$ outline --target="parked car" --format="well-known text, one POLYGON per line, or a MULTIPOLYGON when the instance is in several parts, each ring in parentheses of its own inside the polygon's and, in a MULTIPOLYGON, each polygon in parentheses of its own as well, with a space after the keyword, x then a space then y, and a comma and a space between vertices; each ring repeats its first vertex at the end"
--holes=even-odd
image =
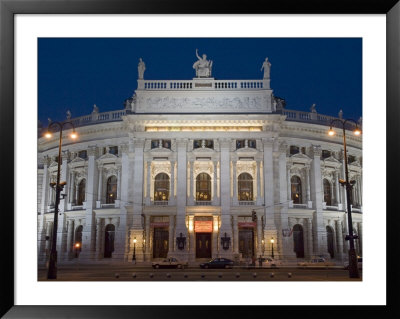
POLYGON ((305 267, 321 267, 332 266, 336 265, 332 262, 326 261, 325 258, 320 257, 318 258, 314 258, 308 261, 300 262, 299 261, 298 266, 305 267))
MULTIPOLYGON (((362 257, 357 257, 357 261, 358 269, 362 269, 362 257)), ((348 270, 349 268, 349 263, 347 262, 344 267, 344 269, 348 270)))
POLYGON ((177 268, 179 269, 184 268, 188 266, 188 263, 186 262, 182 262, 173 257, 170 257, 168 258, 163 259, 165 260, 152 262, 152 267, 156 269, 161 268, 177 268))
POLYGON ((262 260, 262 267, 269 267, 273 268, 282 266, 282 262, 280 260, 276 260, 270 257, 263 257, 262 260))
POLYGON ((209 268, 232 268, 234 263, 232 260, 225 258, 215 258, 205 263, 201 263, 200 266, 202 268, 208 269, 209 268))

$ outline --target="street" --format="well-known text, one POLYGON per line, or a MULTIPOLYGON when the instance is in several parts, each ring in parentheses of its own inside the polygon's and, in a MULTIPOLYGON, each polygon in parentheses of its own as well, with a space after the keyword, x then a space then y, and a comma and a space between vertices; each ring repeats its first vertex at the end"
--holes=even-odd
MULTIPOLYGON (((353 279, 349 278, 349 272, 341 267, 317 268, 309 268, 301 269, 296 267, 286 268, 256 268, 235 267, 232 269, 202 269, 199 267, 191 267, 187 269, 154 269, 149 266, 138 266, 130 264, 84 264, 73 263, 58 265, 57 281, 362 281, 362 272, 360 271, 361 278, 357 279, 353 279)), ((38 281, 47 281, 47 269, 39 266, 38 275, 38 281)))

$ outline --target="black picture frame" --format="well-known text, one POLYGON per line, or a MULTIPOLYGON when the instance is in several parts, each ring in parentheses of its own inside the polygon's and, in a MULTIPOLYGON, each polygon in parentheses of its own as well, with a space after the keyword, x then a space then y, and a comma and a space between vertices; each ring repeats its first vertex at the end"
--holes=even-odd
MULTIPOLYGON (((200 2, 175 0, 170 1, 154 0, 138 0, 134 1, 120 0, 53 0, 49 1, 31 0, 0 0, 0 114, 1 150, 7 150, 7 154, 0 157, 2 183, 3 195, 1 214, 3 242, 1 260, 1 305, 0 314, 6 318, 140 318, 178 317, 189 316, 194 318, 223 316, 228 317, 230 312, 236 316, 254 316, 263 315, 285 317, 292 316, 311 316, 310 311, 321 311, 321 315, 348 317, 359 317, 367 312, 373 316, 381 316, 385 318, 399 317, 399 309, 395 291, 399 282, 394 263, 396 252, 395 227, 398 227, 398 214, 395 204, 395 181, 399 172, 399 154, 398 150, 400 91, 399 59, 400 55, 400 3, 396 0, 274 0, 235 2, 205 0, 200 2), (286 307, 270 306, 245 306, 239 307, 217 306, 50 306, 29 306, 15 305, 14 274, 14 178, 15 171, 14 144, 14 118, 14 19, 16 14, 47 14, 212 14, 311 14, 386 14, 387 28, 386 38, 387 42, 387 109, 386 171, 387 181, 386 213, 387 221, 386 237, 387 243, 387 305, 374 307, 362 306, 351 307, 345 306, 324 306, 319 309, 295 306, 286 307)), ((357 294, 354 290, 349 291, 345 290, 343 294, 357 294)), ((375 235, 377 241, 383 237, 378 231, 375 235)))

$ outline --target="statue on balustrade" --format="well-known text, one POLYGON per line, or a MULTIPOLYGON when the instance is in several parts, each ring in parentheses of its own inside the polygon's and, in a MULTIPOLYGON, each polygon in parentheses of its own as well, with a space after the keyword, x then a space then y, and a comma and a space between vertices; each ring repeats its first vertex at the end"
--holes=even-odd
POLYGON ((198 59, 193 65, 193 67, 196 71, 196 76, 199 77, 211 77, 211 72, 213 61, 209 60, 207 60, 207 55, 205 54, 203 54, 201 58, 198 54, 198 49, 196 49, 196 55, 198 59))
POLYGON ((145 65, 144 60, 143 62, 142 58, 139 58, 138 69, 138 77, 139 79, 143 79, 144 77, 144 72, 146 68, 145 65))
POLYGON ((261 71, 264 69, 264 79, 270 79, 270 74, 271 64, 268 59, 268 58, 267 56, 262 66, 261 71))

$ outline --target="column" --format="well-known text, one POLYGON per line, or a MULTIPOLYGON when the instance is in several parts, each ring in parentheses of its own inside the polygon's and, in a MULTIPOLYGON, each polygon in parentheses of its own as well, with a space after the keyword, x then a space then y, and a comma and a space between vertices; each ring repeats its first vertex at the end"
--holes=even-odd
POLYGON ((335 186, 336 202, 338 206, 338 210, 340 210, 342 209, 341 204, 340 195, 340 191, 339 186, 340 188, 339 179, 339 174, 336 170, 335 173, 335 186))
POLYGON ((146 201, 146 205, 149 206, 151 201, 150 193, 151 187, 151 182, 152 184, 151 177, 151 161, 147 161, 146 166, 146 201))
POLYGON ((73 240, 74 224, 74 220, 67 220, 67 227, 68 231, 67 238, 67 251, 66 258, 68 259, 70 258, 72 253, 73 253, 73 240))
POLYGON ((312 220, 311 218, 307 218, 307 241, 309 257, 311 258, 313 255, 313 243, 312 230, 312 220))
POLYGON ((261 196, 261 183, 260 166, 260 162, 258 159, 256 163, 257 177, 257 200, 256 202, 257 206, 262 205, 261 196))
POLYGON ((218 238, 218 232, 219 230, 218 225, 219 223, 218 216, 213 216, 213 222, 212 241, 212 258, 214 258, 218 257, 219 250, 220 244, 218 238))
POLYGON ((214 206, 218 205, 217 192, 217 161, 214 161, 213 164, 213 195, 212 200, 213 198, 213 204, 214 206))
POLYGON ((46 208, 48 204, 48 195, 47 197, 50 182, 49 177, 48 167, 50 162, 50 158, 46 156, 43 160, 43 174, 42 187, 41 206, 40 210, 42 215, 46 212, 46 208))
POLYGON ((173 161, 171 161, 171 165, 170 169, 171 171, 170 184, 170 192, 169 201, 171 205, 174 205, 176 201, 175 200, 175 195, 176 197, 175 190, 175 162, 173 161))
POLYGON ((235 254, 239 254, 239 235, 238 224, 238 220, 237 215, 232 215, 233 221, 233 239, 232 237, 233 243, 233 253, 235 254))
MULTIPOLYGON (((67 194, 67 186, 66 184, 60 193, 59 208, 58 222, 57 237, 57 250, 59 254, 61 260, 65 255, 67 248, 67 230, 66 217, 64 213, 67 209, 67 200, 63 195, 67 194)), ((67 179, 69 171, 68 163, 69 157, 69 152, 65 150, 62 154, 62 162, 60 178, 60 182, 67 182, 67 179)))
POLYGON ((121 166, 118 166, 117 179, 117 200, 120 201, 121 197, 121 166))
MULTIPOLYGON (((307 192, 307 206, 310 208, 312 208, 312 205, 310 192, 311 184, 310 171, 310 167, 307 167, 306 170, 306 174, 307 192)), ((319 184, 322 186, 322 183, 319 184)), ((323 192, 322 193, 323 195, 323 192)))
POLYGON ((150 241, 150 228, 151 216, 148 214, 146 214, 145 217, 145 259, 146 261, 150 261, 151 260, 150 241))
POLYGON ((262 214, 257 214, 257 256, 263 255, 262 254, 262 239, 263 235, 262 230, 262 214))
POLYGON ((174 251, 174 231, 175 217, 174 215, 170 215, 169 218, 169 240, 168 244, 169 244, 168 250, 168 254, 172 254, 174 251))
POLYGON ((238 204, 238 199, 237 182, 236 169, 236 165, 237 161, 232 161, 233 171, 232 177, 233 189, 233 199, 232 204, 235 206, 239 205, 238 204))
POLYGON ((293 203, 291 201, 291 180, 290 169, 290 165, 287 165, 287 199, 289 203, 289 207, 293 207, 293 203))
POLYGON ((188 205, 194 205, 194 183, 193 170, 194 162, 195 161, 191 160, 189 162, 190 169, 189 170, 190 177, 189 175, 190 181, 190 185, 189 196, 188 205))
POLYGON ((340 220, 336 220, 336 230, 337 242, 337 246, 338 256, 339 260, 343 260, 343 233, 342 224, 340 220))
POLYGON ((265 229, 268 230, 275 231, 276 227, 274 221, 274 190, 275 184, 274 186, 273 163, 273 146, 274 138, 262 138, 263 145, 264 157, 264 182, 265 214, 265 229))
POLYGON ((99 178, 98 183, 98 192, 97 197, 96 208, 101 208, 102 200, 102 196, 103 190, 102 192, 103 180, 103 167, 101 164, 98 168, 98 174, 99 178))
POLYGON ((97 259, 101 259, 103 257, 101 256, 102 250, 101 252, 102 244, 102 218, 97 218, 96 221, 96 257, 97 259))

